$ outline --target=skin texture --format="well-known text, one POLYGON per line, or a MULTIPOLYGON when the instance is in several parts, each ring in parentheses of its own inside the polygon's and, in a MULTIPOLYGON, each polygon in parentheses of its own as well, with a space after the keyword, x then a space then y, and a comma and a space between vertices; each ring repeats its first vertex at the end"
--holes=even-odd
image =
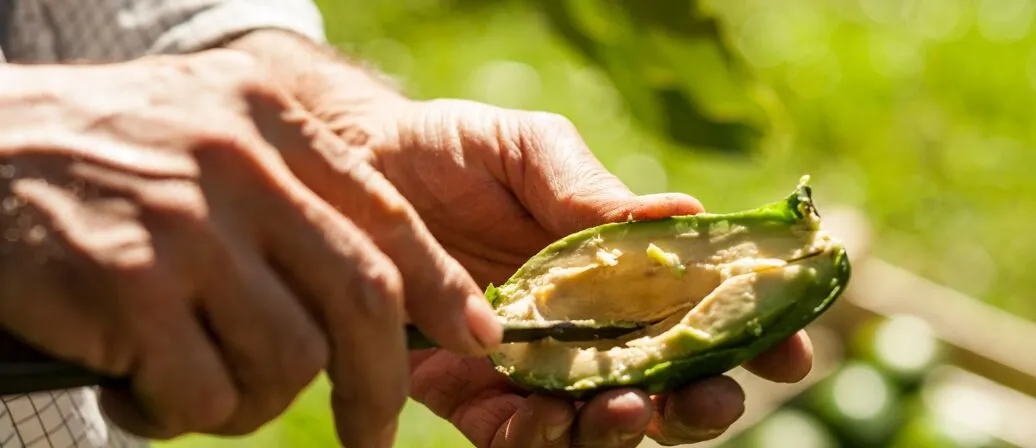
MULTIPOLYGON (((509 110, 472 102, 452 100, 409 101, 360 69, 290 36, 277 33, 254 33, 235 45, 270 63, 306 109, 327 123, 355 152, 367 158, 410 202, 442 246, 469 271, 481 287, 504 280, 530 256, 556 238, 600 223, 623 220, 630 214, 639 219, 703 212, 703 206, 694 198, 680 194, 637 196, 603 168, 567 119, 548 113, 509 110), (307 67, 306 72, 293 72, 287 67, 307 67)), ((744 393, 735 381, 725 376, 706 379, 665 395, 650 397, 637 390, 611 391, 582 404, 522 392, 493 370, 488 360, 438 349, 411 354, 411 396, 457 427, 479 448, 536 447, 634 447, 646 436, 666 445, 686 444, 712 439, 723 433, 744 411, 744 393)), ((771 382, 800 381, 812 367, 812 347, 803 331, 744 367, 771 382)), ((392 435, 387 433, 380 446, 389 446, 392 435)))
POLYGON ((352 417, 339 423, 346 446, 373 446, 392 431, 411 384, 402 325, 407 318, 454 353, 478 357, 499 340, 499 327, 477 284, 435 240, 410 205, 386 179, 362 158, 341 150, 341 139, 303 110, 246 53, 216 50, 188 56, 153 58, 112 65, 0 67, 0 230, 0 326, 51 354, 113 376, 131 378, 130 390, 103 390, 102 406, 117 424, 136 434, 162 439, 190 432, 230 435, 248 434, 280 414, 322 369, 334 382, 334 411, 352 417))

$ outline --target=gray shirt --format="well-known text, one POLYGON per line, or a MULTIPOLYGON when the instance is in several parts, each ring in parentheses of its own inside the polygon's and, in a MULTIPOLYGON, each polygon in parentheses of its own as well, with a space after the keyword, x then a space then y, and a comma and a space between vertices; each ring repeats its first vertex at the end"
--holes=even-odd
POLYGON ((7 61, 26 63, 49 63, 82 60, 102 62, 122 61, 147 55, 177 53, 195 51, 212 45, 241 32, 262 28, 276 28, 290 30, 322 43, 325 39, 320 11, 310 0, 0 0, 0 4, 9 3, 10 18, 0 22, 0 45, 7 61))
MULTIPOLYGON (((106 62, 123 61, 148 55, 190 52, 209 47, 242 32, 264 28, 276 28, 295 32, 319 42, 326 42, 320 10, 309 0, 0 0, 0 60, 19 63, 56 63, 80 61, 106 62)), ((130 436, 110 424, 99 410, 94 389, 73 389, 18 396, 0 396, 0 448, 133 448, 147 446, 146 442, 130 436)))

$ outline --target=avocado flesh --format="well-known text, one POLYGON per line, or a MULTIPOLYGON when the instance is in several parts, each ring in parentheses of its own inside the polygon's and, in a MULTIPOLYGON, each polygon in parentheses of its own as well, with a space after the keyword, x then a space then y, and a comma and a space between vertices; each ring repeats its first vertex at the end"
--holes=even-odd
POLYGON ((659 390, 702 375, 715 374, 737 366, 745 358, 791 334, 825 309, 840 292, 848 278, 848 267, 842 243, 822 230, 806 186, 783 202, 751 212, 727 215, 704 215, 601 226, 566 238, 538 255, 510 280, 495 291, 497 314, 509 321, 588 320, 604 324, 614 321, 645 321, 658 323, 617 339, 575 343, 547 339, 531 343, 505 344, 490 356, 497 369, 530 388, 580 395, 611 386, 632 385, 659 390), (678 363, 681 368, 661 368, 678 363))

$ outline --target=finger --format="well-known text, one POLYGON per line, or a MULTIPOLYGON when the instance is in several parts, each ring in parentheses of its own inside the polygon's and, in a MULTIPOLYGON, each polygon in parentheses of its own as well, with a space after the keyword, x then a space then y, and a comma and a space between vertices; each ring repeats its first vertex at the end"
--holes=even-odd
POLYGON ((540 395, 532 395, 521 404, 518 409, 498 430, 492 444, 492 448, 558 448, 570 446, 571 429, 576 413, 574 406, 569 402, 559 398, 540 395))
POLYGON ((776 382, 792 383, 800 381, 811 371, 813 362, 813 349, 811 341, 806 331, 801 330, 785 341, 744 364, 745 369, 765 379, 776 382))
MULTIPOLYGON (((80 217, 88 210, 70 193, 59 188, 67 179, 36 178, 35 167, 12 163, 18 167, 21 178, 8 183, 0 181, 0 196, 20 206, 5 218, 16 217, 5 222, 5 235, 18 231, 17 238, 4 238, 0 261, 0 327, 48 354, 112 376, 130 376, 133 360, 134 342, 126 338, 106 338, 105 329, 117 325, 108 303, 113 295, 108 287, 97 279, 104 274, 76 241, 83 226, 80 217), (28 238, 29 229, 44 230, 42 238, 28 238), (20 300, 26 296, 33 300, 20 300)), ((126 242, 125 235, 136 236, 147 233, 138 226, 127 225, 123 222, 106 222, 110 228, 119 230, 123 238, 107 238, 116 248, 126 242)))
MULTIPOLYGON (((501 328, 483 294, 469 274, 439 244, 425 226, 411 206, 392 185, 359 154, 351 151, 330 132, 311 123, 308 128, 303 126, 271 126, 267 138, 280 148, 293 171, 315 192, 353 220, 394 263, 405 280, 406 310, 412 322, 441 347, 471 355, 483 355, 498 344, 502 336, 501 328)), ((293 120, 304 125, 311 119, 301 111, 293 120)))
POLYGON ((237 408, 230 420, 206 432, 222 435, 243 435, 254 431, 283 412, 302 389, 306 387, 326 365, 328 358, 328 344, 317 324, 306 312, 305 308, 257 254, 229 234, 224 240, 235 246, 225 261, 226 272, 203 290, 203 312, 240 392, 237 408))
POLYGON ((390 434, 408 393, 408 368, 403 327, 402 288, 399 273, 392 264, 361 231, 310 192, 285 175, 281 182, 294 200, 268 212, 281 217, 263 229, 264 238, 274 263, 295 292, 310 303, 329 336, 331 347, 328 373, 333 386, 332 406, 340 439, 345 446, 376 446, 390 434))
MULTIPOLYGON (((222 421, 232 412, 237 400, 236 390, 214 347, 185 299, 191 297, 198 286, 180 268, 185 255, 199 255, 196 251, 184 250, 187 231, 179 234, 157 224, 153 214, 134 215, 150 227, 145 229, 135 220, 119 220, 120 213, 101 213, 97 203, 75 201, 69 192, 59 193, 54 187, 30 183, 21 196, 41 206, 37 209, 54 222, 62 222, 63 261, 63 281, 81 289, 61 292, 72 297, 79 294, 79 305, 55 315, 59 322, 76 322, 61 315, 71 311, 100 317, 104 325, 93 326, 92 331, 84 333, 79 358, 102 370, 132 378, 131 389, 103 400, 113 421, 134 433, 151 438, 168 438, 222 421), (94 226, 103 221, 108 231, 100 231, 94 226), (105 216, 105 221, 87 219, 105 216)), ((123 196, 127 190, 114 183, 98 189, 107 198, 123 196)), ((192 227, 189 222, 174 220, 181 229, 192 227)))
POLYGON ((644 436, 653 412, 650 398, 641 390, 624 389, 608 391, 594 397, 580 409, 576 425, 574 445, 581 447, 624 448, 637 446, 644 436))
POLYGON ((239 397, 232 379, 217 352, 201 326, 197 324, 193 315, 186 307, 167 307, 147 317, 141 309, 134 318, 147 323, 148 329, 134 329, 143 340, 142 346, 150 355, 138 358, 140 364, 133 374, 131 390, 102 390, 101 405, 113 423, 139 436, 155 439, 169 439, 189 432, 202 431, 228 419, 237 407, 239 397))
POLYGON ((490 447, 500 430, 522 406, 525 399, 516 393, 514 385, 496 371, 487 358, 462 357, 452 352, 443 350, 432 350, 427 352, 412 354, 412 397, 437 415, 448 420, 478 448, 490 447))
POLYGON ((699 381, 671 393, 654 397, 656 411, 649 426, 648 436, 662 444, 671 445, 694 443, 713 439, 719 436, 743 414, 745 396, 743 391, 736 381, 726 376, 718 376, 699 381))
POLYGON ((671 216, 702 213, 704 209, 698 200, 685 194, 669 193, 637 196, 615 176, 606 169, 586 145, 576 129, 567 119, 554 114, 535 113, 521 115, 512 132, 516 134, 510 140, 524 142, 519 151, 503 154, 507 172, 520 174, 516 193, 523 204, 548 229, 559 236, 603 223, 623 220, 632 215, 634 219, 654 219, 671 216))
POLYGON ((557 115, 537 113, 524 116, 528 121, 520 128, 521 140, 529 143, 522 148, 521 171, 524 175, 524 205, 550 230, 558 234, 565 234, 603 223, 625 220, 631 215, 635 219, 655 219, 680 215, 693 215, 705 211, 698 200, 685 194, 671 193, 637 196, 619 179, 605 168, 583 141, 573 124, 568 120, 557 115))
POLYGON ((434 350, 410 356, 414 365, 411 376, 412 398, 427 407, 430 411, 454 424, 462 433, 478 447, 489 446, 497 430, 516 410, 522 398, 509 393, 511 384, 504 377, 494 370, 489 360, 483 357, 463 357, 444 350, 434 350), (497 392, 493 396, 486 392, 497 392))

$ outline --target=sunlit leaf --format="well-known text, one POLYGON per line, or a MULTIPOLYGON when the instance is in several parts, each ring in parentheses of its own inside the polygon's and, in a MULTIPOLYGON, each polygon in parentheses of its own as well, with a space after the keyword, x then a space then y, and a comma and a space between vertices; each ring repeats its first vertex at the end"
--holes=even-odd
POLYGON ((706 13, 693 1, 658 0, 643 2, 619 2, 604 0, 530 0, 538 7, 555 31, 588 61, 604 70, 629 105, 633 117, 645 128, 661 133, 680 145, 741 154, 755 148, 766 127, 766 117, 763 110, 750 94, 752 79, 729 49, 718 21, 706 13))

